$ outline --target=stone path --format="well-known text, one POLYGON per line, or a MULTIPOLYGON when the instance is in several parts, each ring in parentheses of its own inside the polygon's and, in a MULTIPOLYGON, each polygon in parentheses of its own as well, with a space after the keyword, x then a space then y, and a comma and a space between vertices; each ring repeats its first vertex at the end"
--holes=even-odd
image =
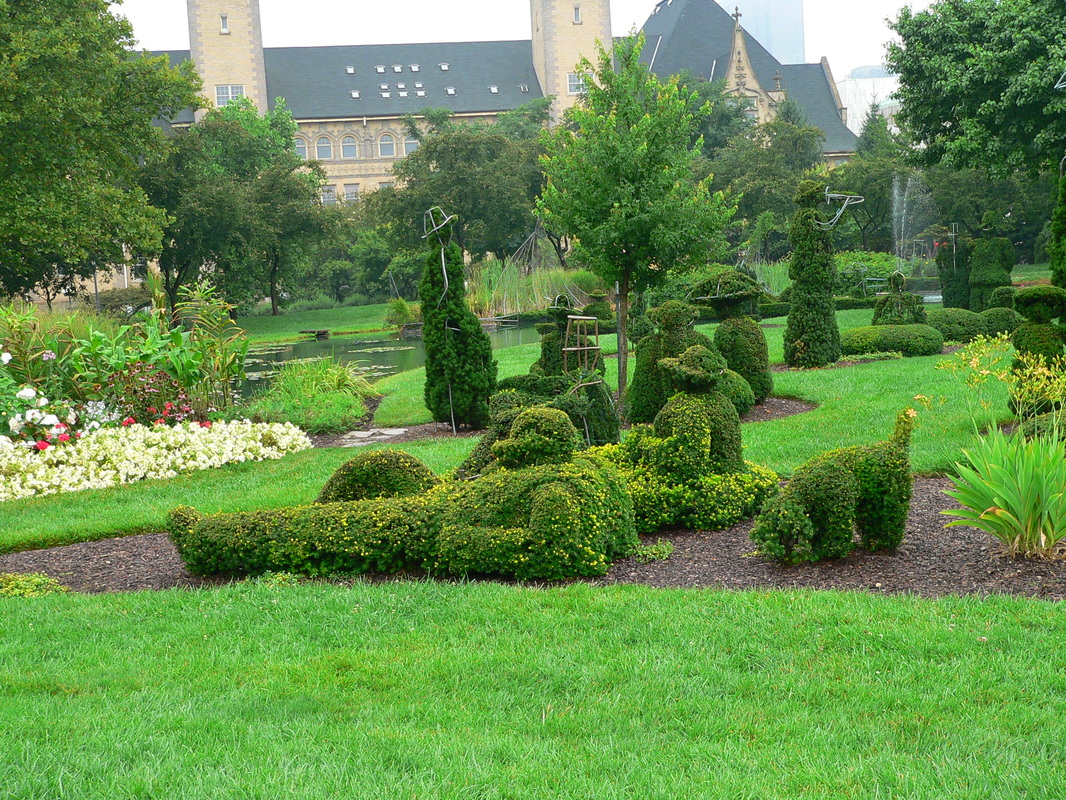
POLYGON ((366 430, 351 431, 340 436, 333 446, 346 447, 357 447, 379 442, 392 440, 396 437, 403 436, 409 431, 405 428, 373 428, 366 430))

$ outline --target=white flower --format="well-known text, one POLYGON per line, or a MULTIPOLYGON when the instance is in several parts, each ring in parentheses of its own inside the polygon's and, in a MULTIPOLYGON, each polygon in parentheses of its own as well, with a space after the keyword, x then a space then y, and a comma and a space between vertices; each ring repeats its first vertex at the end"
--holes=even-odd
POLYGON ((35 409, 30 409, 25 412, 25 421, 31 423, 37 422, 42 419, 43 415, 41 412, 35 409))
POLYGON ((0 355, 0 364, 6 365, 11 361, 13 357, 11 353, 6 352, 2 352, 0 355))
POLYGON ((65 419, 66 425, 73 425, 77 420, 77 416, 74 410, 70 410, 65 419))
POLYGON ((27 386, 16 393, 16 397, 23 400, 28 400, 34 398, 37 393, 31 386, 27 386))
POLYGON ((48 399, 43 396, 37 399, 36 404, 38 408, 43 408, 50 403, 48 399))
POLYGON ((40 421, 42 426, 53 427, 59 424, 59 419, 56 415, 52 414, 46 414, 40 421))
POLYGON ((11 439, 5 436, 0 436, 0 450, 13 449, 14 445, 11 439))

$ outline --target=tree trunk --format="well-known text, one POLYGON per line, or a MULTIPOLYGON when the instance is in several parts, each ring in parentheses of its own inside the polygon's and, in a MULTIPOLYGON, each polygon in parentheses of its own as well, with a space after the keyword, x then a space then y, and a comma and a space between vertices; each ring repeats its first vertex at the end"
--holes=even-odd
POLYGON ((271 310, 272 316, 278 316, 280 313, 279 309, 278 296, 277 276, 278 272, 278 259, 276 255, 271 259, 270 276, 270 288, 271 310))
POLYGON ((622 274, 617 301, 618 317, 618 380, 620 405, 624 404, 628 381, 628 340, 627 336, 628 322, 628 298, 630 282, 630 272, 627 268, 622 274))

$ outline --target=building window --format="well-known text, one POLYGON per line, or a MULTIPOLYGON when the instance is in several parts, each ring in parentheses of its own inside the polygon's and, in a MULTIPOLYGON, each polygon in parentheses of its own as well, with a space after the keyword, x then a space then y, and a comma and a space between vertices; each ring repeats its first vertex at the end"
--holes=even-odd
POLYGON ((439 64, 439 66, 442 71, 449 71, 450 67, 449 63, 445 62, 443 62, 439 64))
POLYGON ((422 90, 416 90, 416 96, 419 97, 426 97, 426 91, 422 90))
POLYGON ((521 93, 529 93, 529 85, 523 84, 519 86, 519 88, 521 93))
POLYGON ((424 87, 423 82, 419 81, 414 82, 414 87, 417 91, 417 89, 423 89, 424 87))
POLYGON ((419 72, 420 70, 420 65, 418 64, 411 64, 409 69, 413 72, 419 72))
POLYGON ((332 160, 333 156, 332 146, 332 142, 327 136, 320 136, 316 142, 316 158, 319 160, 332 160))
POLYGON ((321 189, 321 200, 323 205, 335 205, 337 200, 336 191, 336 187, 331 185, 324 185, 321 189))
POLYGON ((404 142, 404 156, 409 155, 419 148, 420 141, 408 135, 404 142))
POLYGON ((380 137, 378 145, 380 157, 395 157, 395 138, 390 134, 384 134, 380 137))
POLYGON ((244 96, 244 85, 218 85, 216 88, 216 106, 220 108, 225 106, 232 100, 244 96))
POLYGON ((345 202, 350 204, 358 202, 359 198, 360 186, 358 183, 353 184, 344 184, 344 196, 345 202))
POLYGON ((360 91, 358 90, 351 90, 350 93, 351 99, 360 99, 360 91))
POLYGON ((569 95, 573 95, 582 94, 585 90, 585 76, 581 73, 569 73, 567 77, 567 91, 569 95))
POLYGON ((455 87, 446 87, 446 94, 449 96, 454 96, 456 95, 456 91, 455 87))
POLYGON ((393 66, 393 72, 396 73, 401 73, 402 71, 402 65, 396 64, 394 65, 393 66))
POLYGON ((573 24, 582 24, 581 11, 580 6, 576 5, 573 8, 573 24))
POLYGON ((346 74, 350 75, 354 75, 356 74, 356 70, 354 66, 347 66, 346 69, 346 74))
POLYGON ((386 69, 384 65, 377 65, 376 64, 375 69, 377 73, 382 74, 386 72, 386 69))
POLYGON ((228 21, 228 15, 222 14, 220 17, 220 30, 221 34, 226 35, 230 33, 228 21))
POLYGON ((499 89, 497 85, 491 85, 488 87, 491 94, 497 94, 499 93, 499 89))
POLYGON ((358 157, 358 149, 356 137, 349 135, 342 137, 341 147, 342 149, 342 158, 347 159, 353 159, 358 157))
POLYGON ((301 138, 297 137, 294 140, 294 149, 299 158, 303 159, 307 159, 307 142, 301 138))
POLYGON ((406 91, 398 91, 398 97, 403 98, 407 98, 410 94, 406 91))

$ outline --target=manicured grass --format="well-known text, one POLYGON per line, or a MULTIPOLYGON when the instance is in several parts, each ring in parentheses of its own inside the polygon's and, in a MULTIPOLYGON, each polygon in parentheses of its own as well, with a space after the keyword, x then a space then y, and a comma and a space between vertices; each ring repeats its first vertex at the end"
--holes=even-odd
POLYGON ((287 314, 275 317, 269 316, 248 317, 239 319, 238 324, 245 329, 253 342, 260 344, 267 342, 305 339, 307 335, 301 335, 299 331, 327 329, 334 335, 349 335, 395 329, 386 326, 384 320, 387 309, 386 303, 363 306, 336 308, 287 314))
POLYGON ((1012 282, 1031 281, 1043 279, 1051 280, 1051 275, 1049 263, 1045 262, 1044 263, 1029 265, 1016 265, 1011 272, 1012 282))
POLYGON ((245 583, 217 590, 0 600, 0 749, 0 777, 6 796, 18 798, 449 798, 959 798, 1059 798, 1066 795, 1066 771, 1059 746, 1066 736, 1066 618, 1055 604, 1006 598, 929 600, 832 593, 688 591, 578 585, 546 591, 494 584, 400 583, 274 587, 245 583))
MULTIPOLYGON (((168 480, 145 481, 104 490, 92 490, 5 502, 0 509, 0 552, 33 549, 131 534, 161 531, 169 511, 179 505, 190 505, 205 513, 280 508, 312 502, 334 470, 358 452, 349 448, 328 448, 304 451, 275 461, 238 464, 192 473, 168 480)), ((453 468, 467 455, 476 442, 473 438, 421 440, 392 446, 411 452, 439 474, 453 468)))

